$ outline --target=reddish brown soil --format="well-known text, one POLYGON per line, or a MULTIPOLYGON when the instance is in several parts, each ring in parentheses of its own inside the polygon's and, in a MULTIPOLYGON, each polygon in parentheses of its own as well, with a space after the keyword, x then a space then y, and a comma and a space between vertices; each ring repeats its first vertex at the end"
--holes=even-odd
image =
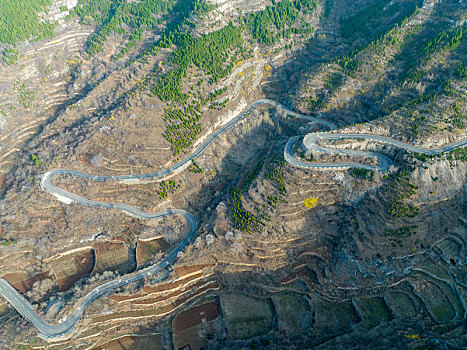
POLYGON ((174 302, 167 305, 158 306, 158 307, 154 309, 136 310, 110 314, 93 317, 93 322, 97 323, 111 320, 115 319, 119 319, 129 317, 152 316, 157 316, 161 315, 166 314, 172 311, 177 307, 186 302, 194 299, 203 293, 211 289, 216 289, 220 287, 216 282, 212 282, 205 287, 198 289, 192 294, 186 296, 182 298, 178 299, 174 302))
POLYGON ((165 291, 179 287, 179 286, 204 275, 200 272, 189 277, 173 282, 160 285, 154 287, 146 286, 142 289, 145 294, 135 294, 126 296, 124 295, 114 295, 110 297, 113 300, 118 302, 123 301, 130 300, 143 297, 147 294, 160 292, 165 291))
POLYGON ((175 268, 175 271, 178 276, 181 277, 188 274, 198 271, 202 270, 204 268, 211 267, 215 265, 213 264, 204 264, 202 265, 196 265, 186 266, 182 266, 175 268))
POLYGON ((135 294, 127 296, 121 295, 112 295, 111 294, 110 299, 118 302, 134 299, 143 297, 147 294, 135 294))
POLYGON ((5 275, 1 276, 6 280, 17 290, 22 293, 26 293, 32 289, 33 285, 36 281, 40 281, 49 277, 48 272, 44 272, 35 274, 30 276, 27 272, 21 271, 16 272, 6 273, 5 275))
MULTIPOLYGON (((152 298, 148 298, 144 299, 136 300, 132 303, 138 305, 151 304, 171 298, 182 294, 186 292, 186 290, 177 290, 177 291, 170 293, 170 294, 152 298)), ((206 283, 206 281, 202 281, 195 284, 191 286, 190 285, 190 289, 194 289, 206 283)))
POLYGON ((201 323, 203 318, 210 321, 216 318, 220 315, 220 310, 219 305, 217 301, 213 301, 202 305, 193 307, 178 314, 173 321, 173 329, 174 333, 187 329, 201 323))

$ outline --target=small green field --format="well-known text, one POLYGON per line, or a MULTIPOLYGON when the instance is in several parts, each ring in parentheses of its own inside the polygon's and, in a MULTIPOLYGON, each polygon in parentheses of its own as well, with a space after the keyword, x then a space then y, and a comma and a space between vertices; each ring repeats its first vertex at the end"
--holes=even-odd
POLYGON ((231 339, 247 339, 267 333, 271 329, 272 321, 272 313, 268 302, 253 298, 236 295, 224 295, 220 297, 226 323, 227 331, 231 339))
POLYGON ((357 298, 353 300, 360 313, 363 319, 362 325, 371 328, 377 326, 380 322, 385 321, 389 321, 392 317, 390 310, 387 305, 383 298, 379 297, 370 297, 366 298, 357 298))
POLYGON ((273 295, 272 299, 277 313, 279 329, 283 330, 288 334, 305 334, 310 332, 312 327, 312 313, 309 304, 303 296, 290 293, 280 293, 282 294, 273 295))

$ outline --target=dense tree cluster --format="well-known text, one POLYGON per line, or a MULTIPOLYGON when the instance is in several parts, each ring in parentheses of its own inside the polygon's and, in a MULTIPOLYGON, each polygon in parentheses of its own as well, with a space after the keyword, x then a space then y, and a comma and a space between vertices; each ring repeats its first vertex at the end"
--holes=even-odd
POLYGON ((6 63, 8 65, 16 65, 19 57, 19 51, 14 48, 6 47, 3 52, 2 55, 2 61, 6 63))
POLYGON ((464 127, 464 120, 466 120, 467 119, 467 115, 464 114, 461 109, 461 103, 458 101, 452 105, 450 109, 451 109, 453 114, 449 117, 451 118, 446 119, 446 122, 450 122, 453 126, 459 129, 463 129, 464 127))
POLYGON ((415 194, 416 188, 410 181, 410 176, 414 169, 412 166, 405 166, 393 175, 392 174, 389 186, 385 189, 389 203, 388 210, 388 214, 395 217, 414 217, 418 215, 419 211, 418 207, 406 202, 409 199, 415 194))
POLYGON ((389 28, 383 33, 377 36, 367 44, 362 47, 356 49, 351 52, 336 59, 334 61, 341 66, 344 72, 354 78, 361 65, 362 61, 365 62, 370 54, 375 54, 384 56, 386 48, 392 48, 396 49, 401 47, 403 45, 403 41, 401 38, 401 29, 407 24, 409 20, 419 12, 418 6, 415 5, 406 9, 405 16, 399 15, 390 28, 389 28))
POLYGON ((263 167, 264 160, 260 160, 249 174, 244 183, 240 186, 235 187, 230 190, 230 200, 234 206, 231 215, 234 228, 249 233, 261 231, 271 219, 270 213, 275 211, 280 203, 284 202, 283 198, 287 195, 283 178, 283 172, 286 165, 285 161, 280 155, 276 154, 269 163, 265 178, 270 181, 276 188, 277 194, 267 196, 267 203, 257 210, 258 214, 251 213, 245 210, 242 205, 242 192, 247 192, 253 181, 260 173, 263 167))
POLYGON ((196 13, 200 14, 209 11, 215 7, 216 5, 207 4, 205 0, 181 0, 177 1, 173 4, 174 0, 170 0, 172 6, 168 14, 168 19, 166 24, 166 28, 159 40, 154 43, 154 44, 139 55, 135 60, 140 61, 144 61, 148 55, 156 55, 160 47, 161 48, 167 48, 174 44, 179 44, 178 41, 181 35, 186 34, 187 27, 194 28, 195 24, 190 18, 196 13))
POLYGON ((202 69, 212 76, 212 80, 215 82, 229 74, 233 66, 232 62, 225 68, 225 64, 228 60, 232 51, 242 46, 243 40, 240 28, 234 26, 231 24, 219 30, 195 39, 190 35, 181 36, 179 43, 180 48, 173 54, 173 62, 183 68, 187 68, 193 64, 202 69))
POLYGON ((172 38, 179 47, 173 54, 172 63, 177 67, 172 70, 155 84, 153 88, 153 93, 163 100, 172 100, 183 101, 187 96, 181 92, 181 83, 183 79, 187 74, 187 69, 194 64, 205 71, 206 73, 211 75, 211 81, 215 82, 229 74, 233 67, 233 61, 226 65, 229 60, 230 55, 237 49, 241 49, 243 41, 240 28, 236 27, 231 23, 225 27, 212 33, 195 38, 188 33, 178 34, 172 38))
POLYGON ((401 81, 411 81, 417 83, 427 74, 423 69, 419 68, 426 64, 435 54, 454 51, 460 46, 462 41, 465 40, 465 34, 466 30, 465 25, 452 28, 447 24, 435 25, 425 31, 422 40, 411 43, 411 45, 406 45, 405 48, 397 58, 404 61, 404 71, 400 78, 401 81))
POLYGON ((262 228, 266 225, 265 221, 268 218, 255 215, 245 210, 242 205, 242 198, 241 200, 242 191, 247 191, 253 182, 257 177, 263 168, 264 160, 260 159, 253 169, 248 175, 244 183, 240 186, 230 189, 230 200, 233 205, 232 215, 231 216, 234 228, 249 233, 256 232, 260 232, 262 228))
POLYGON ((299 14, 292 2, 288 0, 284 0, 276 5, 269 6, 264 10, 246 17, 245 20, 246 25, 251 28, 253 37, 263 44, 270 45, 276 41, 275 29, 280 30, 287 26, 290 27, 296 22, 299 14))
POLYGON ((276 183, 279 195, 282 196, 287 196, 287 194, 283 177, 283 172, 286 166, 286 162, 283 157, 275 156, 271 162, 272 166, 271 165, 268 172, 265 177, 270 181, 276 183))
POLYGON ((322 13, 322 17, 325 18, 329 17, 330 14, 333 6, 334 4, 334 0, 325 0, 324 8, 322 13))
POLYGON ((104 43, 107 41, 109 35, 113 33, 125 33, 125 25, 133 30, 123 52, 125 52, 130 48, 135 46, 137 41, 141 39, 142 33, 146 30, 153 30, 163 22, 162 18, 160 14, 165 13, 172 7, 174 1, 156 0, 143 0, 139 2, 128 2, 124 0, 79 0, 79 4, 71 13, 79 16, 83 22, 95 22, 100 26, 88 41, 87 51, 91 56, 102 51, 104 43))
POLYGON ((199 122, 201 116, 200 112, 191 106, 186 106, 181 109, 167 109, 165 113, 165 120, 167 124, 166 130, 163 135, 166 140, 170 142, 172 151, 174 156, 178 156, 182 150, 191 146, 193 142, 202 131, 202 126, 199 122))
POLYGON ((297 10, 306 13, 308 13, 313 10, 316 9, 320 1, 318 0, 295 0, 294 3, 295 6, 297 10))
POLYGON ((241 189, 237 188, 233 188, 230 193, 230 199, 233 204, 233 215, 232 213, 233 226, 237 229, 247 233, 260 232, 266 224, 262 218, 251 213, 247 211, 242 207, 241 198, 241 189))
POLYGON ((386 16, 390 16, 395 9, 396 11, 401 4, 395 3, 389 5, 391 0, 379 0, 373 4, 363 9, 345 20, 342 25, 342 36, 345 38, 349 38, 354 36, 366 30, 369 22, 373 19, 379 17, 383 14, 386 16), (382 11, 386 6, 388 6, 387 11, 382 11))
POLYGON ((465 64, 466 63, 462 63, 455 69, 454 74, 454 76, 458 79, 464 79, 467 75, 467 70, 465 64))
POLYGON ((10 44, 14 44, 20 41, 31 40, 38 40, 44 38, 49 38, 53 36, 54 32, 54 25, 48 21, 44 21, 39 18, 38 13, 43 12, 52 4, 52 0, 30 0, 26 1, 8 0, 2 0, 0 3, 0 42, 10 44))
POLYGON ((187 69, 175 68, 170 71, 157 82, 151 89, 154 94, 158 96, 161 100, 166 101, 181 101, 185 100, 188 96, 182 92, 181 85, 183 78, 187 76, 187 69))
POLYGON ((253 37, 263 44, 270 45, 274 44, 278 38, 277 31, 283 37, 289 37, 291 33, 311 33, 312 29, 307 22, 303 23, 303 28, 292 27, 300 17, 300 12, 307 13, 314 10, 317 6, 319 0, 296 0, 293 2, 289 0, 284 0, 278 3, 273 2, 273 5, 269 6, 264 10, 255 13, 245 17, 245 24, 251 31, 253 37))
POLYGON ((373 181, 374 177, 374 171, 372 170, 359 168, 355 168, 350 170, 350 175, 355 178, 368 180, 369 181, 373 181))
POLYGON ((463 162, 467 162, 467 147, 462 147, 464 148, 459 148, 453 151, 449 154, 448 159, 452 161, 453 160, 457 160, 463 162))
POLYGON ((159 189, 157 192, 158 196, 159 194, 159 199, 163 199, 167 198, 169 194, 174 194, 181 186, 181 181, 178 183, 173 180, 168 180, 170 181, 162 181, 159 185, 159 189))
POLYGON ((344 76, 342 73, 338 72, 334 72, 334 73, 330 75, 330 76, 325 83, 324 86, 328 91, 329 93, 333 93, 335 91, 343 84, 344 80, 344 76))
POLYGON ((192 163, 188 168, 189 172, 194 173, 203 173, 203 169, 193 160, 192 159, 192 163))

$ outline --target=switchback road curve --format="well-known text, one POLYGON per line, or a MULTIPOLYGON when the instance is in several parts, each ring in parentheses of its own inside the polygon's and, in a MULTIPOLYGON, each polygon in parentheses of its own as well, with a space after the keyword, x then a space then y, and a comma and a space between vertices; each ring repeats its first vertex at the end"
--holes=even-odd
POLYGON ((258 106, 263 105, 270 105, 286 111, 289 115, 323 125, 331 129, 335 128, 334 124, 324 120, 298 114, 289 110, 278 102, 270 100, 257 100, 249 105, 246 109, 212 134, 189 156, 167 169, 159 172, 146 174, 113 176, 96 176, 73 170, 61 169, 52 170, 44 174, 41 179, 41 188, 57 197, 57 199, 67 204, 74 202, 92 207, 118 209, 132 216, 143 219, 149 219, 172 215, 178 215, 183 217, 190 227, 190 231, 186 238, 164 259, 159 263, 132 274, 116 278, 93 289, 80 301, 72 314, 63 322, 53 325, 46 322, 36 314, 30 303, 5 280, 0 277, 0 292, 3 296, 17 311, 31 322, 39 331, 42 337, 51 338, 63 336, 73 329, 87 305, 97 298, 109 291, 152 275, 168 266, 177 258, 177 254, 187 246, 194 236, 197 230, 197 223, 195 217, 187 211, 179 209, 170 209, 155 213, 148 213, 124 204, 96 201, 90 200, 57 187, 52 184, 53 177, 59 175, 70 175, 97 182, 116 181, 127 183, 142 180, 153 180, 171 175, 185 166, 192 160, 197 157, 221 134, 236 124, 258 106))
POLYGON ((321 133, 311 133, 304 136, 303 143, 306 148, 311 151, 332 154, 357 155, 370 157, 375 156, 378 161, 378 165, 370 165, 352 162, 327 163, 309 162, 299 160, 293 157, 293 147, 300 137, 298 136, 291 138, 287 143, 284 150, 284 157, 288 163, 298 167, 320 170, 329 170, 344 169, 354 167, 382 172, 389 171, 392 161, 387 157, 378 153, 345 149, 326 148, 318 145, 319 140, 357 139, 363 139, 381 143, 385 143, 415 153, 421 153, 429 155, 436 155, 447 152, 450 152, 456 149, 467 145, 467 138, 438 148, 428 149, 415 146, 390 138, 378 135, 371 134, 321 133))
MULTIPOLYGON (((56 196, 57 199, 65 203, 70 204, 74 202, 92 207, 117 209, 135 217, 143 219, 149 219, 172 215, 179 215, 185 219, 190 228, 189 234, 182 242, 159 263, 125 276, 118 277, 93 289, 79 302, 75 310, 65 321, 53 325, 46 322, 36 314, 30 303, 5 280, 0 277, 0 292, 3 296, 17 311, 31 322, 39 331, 42 337, 47 338, 62 337, 71 331, 81 316, 85 308, 94 300, 111 290, 150 276, 172 264, 179 253, 190 243, 197 231, 197 223, 195 217, 190 213, 181 209, 170 209, 154 213, 148 213, 124 204, 90 200, 57 187, 52 184, 52 177, 59 175, 70 175, 97 182, 116 181, 131 184, 141 180, 154 180, 171 175, 180 170, 192 160, 202 154, 207 147, 221 134, 236 124, 258 106, 263 105, 270 105, 283 110, 289 115, 325 126, 331 130, 336 128, 333 123, 320 119, 302 115, 289 110, 278 102, 264 99, 253 102, 242 112, 208 137, 191 155, 165 170, 153 173, 134 175, 104 176, 96 176, 73 170, 59 169, 52 170, 44 174, 41 179, 41 187, 46 191, 56 196)), ((371 156, 377 156, 380 161, 379 167, 355 163, 310 163, 297 160, 292 155, 292 149, 299 136, 290 139, 284 150, 284 156, 287 162, 295 166, 319 169, 330 169, 354 167, 369 168, 383 171, 392 163, 389 159, 376 153, 370 152, 331 149, 320 147, 315 143, 320 139, 355 138, 364 138, 380 142, 385 142, 415 152, 430 154, 435 154, 449 151, 467 144, 467 139, 452 144, 435 150, 430 150, 419 148, 391 139, 376 135, 354 134, 337 134, 313 133, 306 136, 304 140, 306 146, 315 151, 334 152, 340 152, 348 154, 363 154, 371 156)))

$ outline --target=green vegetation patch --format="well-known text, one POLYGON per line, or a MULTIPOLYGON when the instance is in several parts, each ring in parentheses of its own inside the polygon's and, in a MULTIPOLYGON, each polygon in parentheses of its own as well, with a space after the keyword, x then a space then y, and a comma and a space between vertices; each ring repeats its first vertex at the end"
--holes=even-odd
POLYGON ((449 153, 448 159, 451 161, 453 160, 457 160, 463 162, 467 162, 467 147, 462 147, 464 148, 459 148, 449 153))
MULTIPOLYGON (((370 24, 367 29, 373 33, 372 39, 366 44, 356 48, 350 52, 335 58, 321 65, 321 71, 325 72, 324 83, 324 88, 314 91, 308 99, 308 104, 307 108, 312 112, 322 110, 331 99, 348 80, 346 76, 372 82, 373 79, 380 79, 384 74, 386 63, 386 58, 393 55, 396 52, 404 45, 406 37, 415 29, 406 25, 412 17, 418 13, 417 3, 414 1, 405 3, 402 10, 397 12, 397 15, 391 17, 382 22, 377 18, 374 22, 377 28, 372 28, 370 24), (328 69, 329 65, 333 68, 333 72, 328 69)), ((374 92, 372 96, 382 102, 385 100, 385 96, 391 89, 387 81, 381 79, 379 83, 373 86, 374 92)), ((392 104, 401 104, 401 102, 390 99, 386 99, 392 104)), ((367 115, 372 116, 373 112, 370 108, 367 115)), ((399 6, 397 1, 395 6, 399 6)), ((360 27, 355 30, 363 28, 360 27)))
POLYGON ((133 2, 122 0, 79 0, 79 4, 70 12, 70 16, 75 15, 79 16, 83 23, 96 23, 99 27, 89 40, 87 47, 87 52, 92 56, 102 51, 103 47, 109 36, 114 33, 124 34, 127 27, 131 30, 125 47, 119 57, 120 57, 136 44, 141 39, 143 31, 153 30, 163 22, 162 16, 159 14, 166 13, 173 5, 173 1, 155 0, 143 0, 139 2, 133 2))
POLYGON ((467 75, 467 71, 466 67, 464 63, 462 63, 455 69, 454 73, 455 77, 460 80, 464 79, 467 75))
POLYGON ((269 6, 264 10, 246 17, 245 20, 246 25, 251 28, 253 37, 263 44, 270 45, 274 43, 277 39, 274 29, 281 30, 287 27, 291 27, 296 21, 299 14, 292 2, 288 0, 284 0, 276 5, 269 6))
POLYGON ((275 194, 267 196, 267 203, 263 204, 262 207, 256 209, 257 213, 255 214, 244 209, 242 203, 242 192, 247 192, 253 181, 259 174, 263 167, 263 160, 260 160, 249 175, 241 187, 234 187, 230 189, 230 200, 233 205, 233 209, 231 217, 234 228, 248 233, 257 232, 261 232, 266 225, 271 219, 270 213, 275 212, 279 204, 283 202, 284 198, 287 194, 283 178, 283 172, 286 166, 285 160, 277 154, 270 161, 266 175, 266 179, 272 183, 275 188, 275 194))
POLYGON ((247 339, 267 333, 271 329, 273 320, 271 310, 268 302, 266 301, 239 295, 222 295, 220 299, 227 328, 227 333, 231 339, 247 339))
POLYGON ((300 295, 289 293, 282 293, 271 296, 277 313, 279 330, 283 330, 288 334, 307 334, 311 331, 312 325, 312 315, 310 305, 304 297, 300 295))
POLYGON ((10 66, 12 65, 16 65, 19 57, 19 51, 14 48, 6 47, 3 51, 1 60, 6 63, 6 64, 10 66))
MULTIPOLYGON (((393 50, 401 48, 405 44, 403 32, 404 28, 411 18, 418 13, 418 8, 416 5, 409 8, 405 16, 399 16, 386 31, 374 37, 369 43, 346 54, 334 60, 343 70, 348 75, 355 78, 357 73, 369 60, 371 55, 382 55, 384 56, 387 49, 393 49, 393 50)), ((371 69, 382 68, 378 66, 371 69)), ((378 60, 373 63, 378 65, 378 60)))
POLYGON ((273 0, 273 5, 269 6, 264 10, 255 13, 245 17, 244 21, 247 27, 251 31, 253 38, 257 39, 260 43, 267 45, 272 45, 278 41, 281 37, 289 38, 291 34, 309 34, 313 32, 312 28, 306 21, 300 21, 301 27, 294 26, 300 17, 300 12, 308 13, 316 9, 319 0, 296 0, 293 2, 288 0, 284 0, 276 4, 273 0))
POLYGON ((225 27, 212 33, 195 38, 188 34, 178 34, 165 40, 171 40, 166 45, 174 43, 180 47, 173 54, 172 62, 175 67, 154 85, 152 92, 164 101, 172 100, 179 101, 183 101, 189 98, 187 94, 182 93, 181 86, 183 78, 187 76, 187 70, 192 64, 203 70, 211 76, 209 81, 215 82, 229 74, 232 70, 235 60, 235 51, 242 48, 243 40, 240 28, 236 27, 231 23, 225 27))
POLYGON ((401 247, 402 247, 404 239, 408 238, 416 233, 415 230, 419 227, 415 225, 411 225, 413 226, 403 226, 396 229, 385 229, 383 233, 383 237, 389 237, 389 241, 390 240, 393 247, 397 244, 401 247))
POLYGON ((199 121, 201 117, 200 109, 192 106, 186 106, 180 109, 174 109, 170 108, 166 109, 164 119, 167 124, 167 126, 163 136, 171 145, 171 149, 175 157, 176 156, 180 155, 183 150, 191 146, 193 142, 202 131, 202 126, 199 121))
POLYGON ((27 109, 32 106, 33 103, 35 99, 35 96, 36 90, 31 88, 27 88, 24 83, 23 83, 19 80, 17 80, 14 85, 14 90, 17 91, 17 96, 19 100, 19 101, 23 106, 26 110, 27 109))
POLYGON ((388 0, 379 0, 374 4, 367 7, 362 10, 351 16, 343 22, 342 27, 342 35, 345 39, 353 36, 367 29, 368 22, 374 18, 379 16, 382 11, 390 1, 388 0))
POLYGON ((189 172, 194 173, 203 173, 203 169, 193 160, 192 159, 192 163, 188 168, 189 172))
POLYGON ((359 168, 355 168, 351 170, 350 171, 350 175, 355 178, 362 179, 370 181, 373 181, 374 177, 374 171, 372 170, 359 168))
POLYGON ((42 21, 38 14, 47 10, 45 9, 52 4, 52 0, 29 0, 25 1, 9 0, 2 0, 0 3, 0 42, 4 43, 13 44, 21 41, 32 40, 39 40, 45 38, 51 38, 54 34, 54 25, 47 21, 42 21))
POLYGON ((418 207, 406 202, 408 200, 415 194, 416 188, 410 181, 410 176, 414 169, 412 166, 405 166, 391 176, 391 182, 385 190, 389 203, 388 210, 388 214, 395 217, 414 217, 418 215, 419 211, 418 207))
POLYGON ((422 67, 428 63, 432 58, 436 54, 455 51, 460 46, 466 30, 464 25, 452 29, 450 23, 438 23, 436 24, 426 25, 414 39, 407 41, 402 49, 400 54, 396 55, 395 58, 403 61, 403 72, 398 79, 401 81, 411 81, 417 83, 427 74, 422 67))
POLYGON ((414 158, 422 162, 425 162, 431 160, 437 156, 431 155, 430 155, 423 153, 414 152, 411 154, 415 157, 414 158))
POLYGON ((251 213, 245 210, 242 205, 241 193, 241 189, 237 188, 231 190, 230 195, 230 199, 234 206, 232 216, 233 226, 237 229, 246 232, 250 233, 255 232, 260 232, 266 225, 263 217, 251 213))
POLYGON ((379 28, 385 21, 390 20, 397 21, 404 17, 408 16, 413 10, 414 6, 421 6, 421 1, 414 1, 402 2, 386 0, 378 0, 373 4, 363 9, 346 19, 342 23, 342 34, 343 38, 348 39, 356 37, 375 35, 380 32, 379 28))
POLYGON ((329 17, 330 14, 334 4, 334 0, 325 0, 324 9, 323 7, 322 17, 325 18, 329 17))
POLYGON ((41 163, 38 157, 36 157, 38 156, 33 154, 31 157, 31 159, 34 165, 38 167, 42 166, 41 165, 41 163))
POLYGON ((372 328, 376 326, 381 322, 388 321, 392 318, 391 312, 388 306, 383 298, 379 297, 370 297, 366 298, 358 298, 354 299, 354 303, 359 311, 361 316, 363 319, 363 324, 365 327, 372 328))
POLYGON ((170 181, 162 181, 159 185, 159 189, 156 194, 158 194, 160 199, 162 199, 167 198, 169 194, 173 194, 181 187, 182 181, 178 183, 173 180, 168 180, 170 181))
POLYGON ((180 47, 173 55, 173 62, 183 68, 187 68, 193 64, 202 69, 208 74, 210 74, 213 82, 217 82, 219 79, 224 77, 231 72, 234 63, 230 63, 226 68, 225 63, 230 58, 232 51, 242 46, 243 40, 240 28, 236 27, 232 23, 219 30, 195 39, 189 35, 181 36, 178 42, 180 47))
POLYGON ((394 289, 390 291, 385 294, 385 297, 394 313, 396 317, 398 316, 404 318, 409 318, 417 316, 419 313, 417 305, 411 297, 401 290, 394 289))
POLYGON ((2 246, 8 246, 17 244, 17 241, 15 240, 1 240, 0 243, 2 246))

